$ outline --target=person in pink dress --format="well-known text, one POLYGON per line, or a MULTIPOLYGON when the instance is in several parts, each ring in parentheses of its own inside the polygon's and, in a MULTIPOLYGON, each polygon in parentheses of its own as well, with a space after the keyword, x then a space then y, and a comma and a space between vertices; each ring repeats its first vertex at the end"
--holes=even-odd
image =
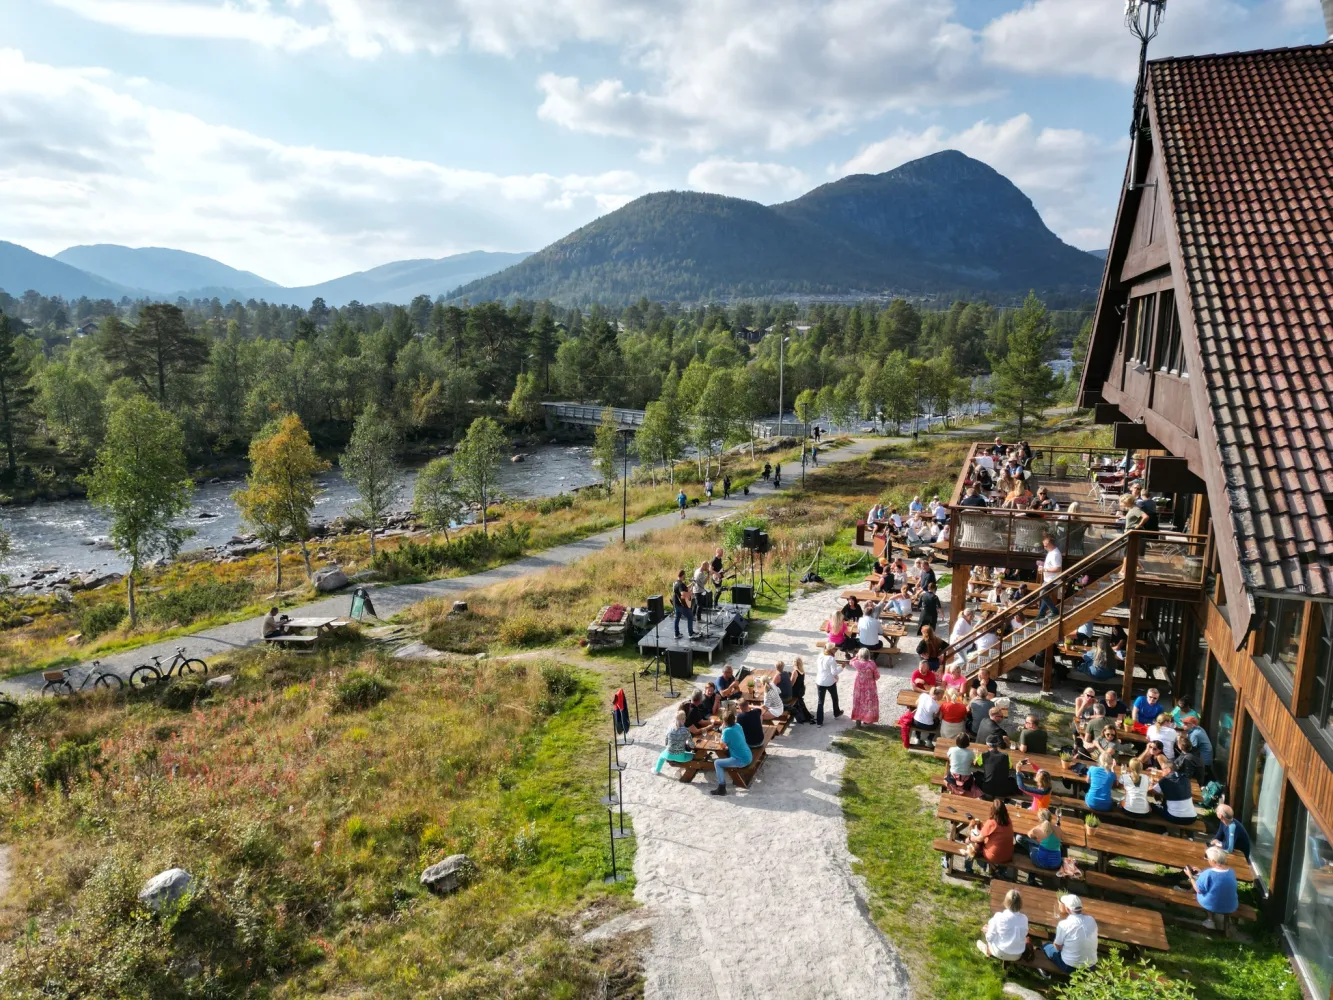
POLYGON ((865 650, 860 650, 849 666, 857 673, 853 691, 853 701, 851 715, 857 727, 867 724, 877 723, 879 719, 879 698, 877 688, 877 682, 880 676, 879 669, 874 660, 868 657, 865 650))

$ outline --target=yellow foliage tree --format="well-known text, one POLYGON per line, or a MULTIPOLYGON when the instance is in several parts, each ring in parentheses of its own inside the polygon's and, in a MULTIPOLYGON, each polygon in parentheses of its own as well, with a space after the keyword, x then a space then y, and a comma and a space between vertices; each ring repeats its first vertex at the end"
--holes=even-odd
POLYGON ((251 467, 246 486, 233 495, 243 519, 261 539, 274 546, 276 555, 276 589, 281 589, 281 561, 284 537, 289 536, 299 541, 308 580, 313 575, 306 541, 318 488, 317 476, 331 467, 314 450, 308 434, 299 417, 289 413, 275 424, 271 424, 252 441, 249 451, 251 467))

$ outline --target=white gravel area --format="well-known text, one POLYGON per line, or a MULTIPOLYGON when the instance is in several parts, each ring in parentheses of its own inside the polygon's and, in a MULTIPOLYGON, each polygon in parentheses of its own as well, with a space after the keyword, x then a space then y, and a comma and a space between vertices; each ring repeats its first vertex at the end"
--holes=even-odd
MULTIPOLYGON (((730 1000, 744 998, 905 998, 910 995, 907 971, 896 951, 869 919, 862 882, 854 875, 839 796, 845 758, 829 746, 848 726, 854 676, 845 670, 838 688, 844 715, 834 720, 827 702, 824 726, 794 725, 772 744, 750 790, 738 790, 729 782, 726 797, 708 795, 715 783, 708 772, 683 785, 669 764, 659 776, 651 772, 678 703, 667 704, 633 732, 635 744, 623 750, 625 800, 637 834, 636 893, 652 926, 652 943, 645 961, 647 999, 730 1000)), ((802 655, 808 671, 806 702, 813 712, 816 700, 813 661, 820 624, 838 603, 836 591, 825 590, 793 601, 760 642, 730 657, 733 666, 761 667, 802 655)), ((886 738, 897 738, 895 697, 912 671, 916 656, 903 654, 880 677, 881 723, 886 738)), ((714 670, 695 678, 701 684, 717 674, 714 670)))

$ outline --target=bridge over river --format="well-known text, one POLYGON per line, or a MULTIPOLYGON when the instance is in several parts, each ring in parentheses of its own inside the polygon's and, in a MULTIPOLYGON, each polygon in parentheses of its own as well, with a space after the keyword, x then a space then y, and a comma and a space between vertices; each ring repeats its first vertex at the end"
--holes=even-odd
MULTIPOLYGON (((643 424, 645 411, 641 410, 570 402, 542 402, 542 406, 548 427, 558 424, 591 427, 601 426, 604 411, 610 409, 620 431, 636 431, 643 424)), ((754 422, 756 438, 767 438, 776 434, 778 423, 775 419, 754 422)), ((800 423, 793 417, 784 421, 783 432, 792 436, 800 433, 800 423)))

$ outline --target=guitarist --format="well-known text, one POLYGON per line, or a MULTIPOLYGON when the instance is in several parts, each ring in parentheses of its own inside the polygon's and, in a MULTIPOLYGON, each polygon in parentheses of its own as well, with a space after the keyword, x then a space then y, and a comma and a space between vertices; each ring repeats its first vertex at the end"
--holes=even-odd
POLYGON ((686 619, 689 638, 694 638, 694 622, 693 597, 689 585, 686 580, 686 570, 681 568, 678 573, 677 578, 672 588, 672 602, 674 615, 673 624, 676 639, 681 638, 679 625, 682 617, 686 619))
POLYGON ((716 551, 710 565, 711 572, 710 576, 715 589, 715 603, 720 599, 724 578, 724 549, 719 547, 716 551))

